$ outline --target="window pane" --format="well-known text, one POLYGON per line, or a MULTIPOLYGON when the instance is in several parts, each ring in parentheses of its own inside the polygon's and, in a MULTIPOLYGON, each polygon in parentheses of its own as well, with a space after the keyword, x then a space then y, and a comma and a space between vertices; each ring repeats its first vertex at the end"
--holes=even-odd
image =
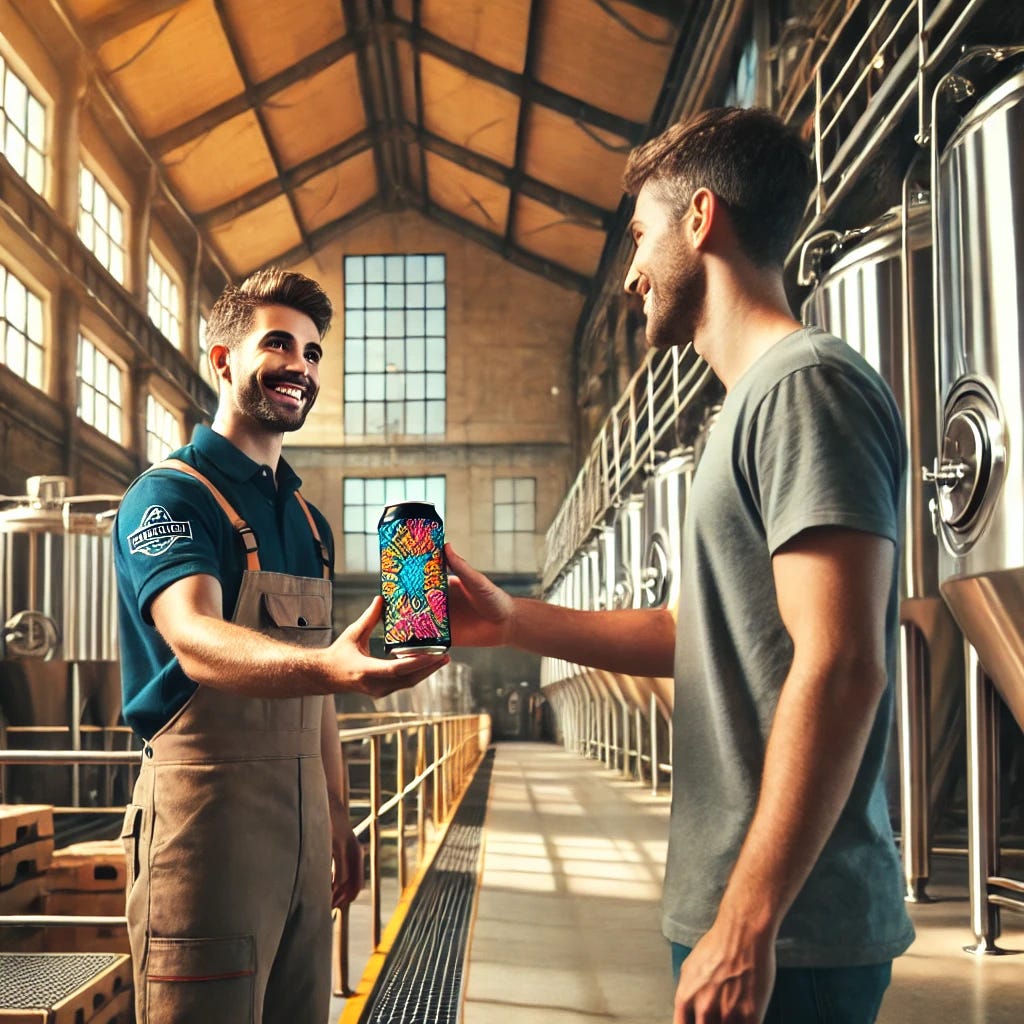
POLYGON ((366 505, 383 505, 385 501, 385 479, 371 479, 366 482, 366 505))
POLYGON ((425 280, 426 266, 426 260, 424 256, 415 255, 407 257, 406 268, 406 282, 421 282, 425 280))
POLYGON ((365 315, 361 309, 346 309, 345 316, 345 327, 346 337, 351 338, 363 337, 365 334, 365 315))
POLYGON ((365 369, 365 343, 360 339, 351 339, 346 341, 345 350, 345 368, 346 372, 359 373, 365 369))
POLYGON ((511 532, 514 527, 514 518, 512 506, 508 505, 496 505, 494 509, 494 530, 500 532, 511 532))
POLYGON ((357 283, 363 282, 364 278, 364 261, 362 257, 345 257, 344 264, 344 275, 346 282, 357 283))
POLYGON ((363 376, 355 374, 345 376, 344 393, 344 398, 347 403, 361 403, 365 398, 365 380, 363 376))
POLYGON ((513 500, 513 480, 506 478, 499 478, 494 480, 494 499, 495 503, 501 503, 510 504, 513 500))
POLYGON ((369 256, 365 258, 366 278, 366 282, 382 282, 384 279, 384 258, 381 256, 369 256))
POLYGON ((365 376, 365 400, 369 402, 378 402, 383 400, 385 396, 384 391, 384 374, 373 374, 365 376))
POLYGON ((427 403, 426 418, 426 434, 441 435, 445 432, 445 402, 432 401, 427 403))
POLYGON ((407 403, 406 408, 406 432, 409 434, 426 434, 425 403, 417 402, 415 403, 407 403))
POLYGON ((392 283, 401 283, 404 279, 404 273, 405 257, 392 255, 385 258, 386 278, 387 282, 392 283))

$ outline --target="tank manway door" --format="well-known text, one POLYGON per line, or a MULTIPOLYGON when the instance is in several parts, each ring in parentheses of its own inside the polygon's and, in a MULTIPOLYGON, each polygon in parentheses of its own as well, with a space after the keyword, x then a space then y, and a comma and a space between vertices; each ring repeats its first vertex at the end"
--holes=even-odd
POLYGON ((996 499, 1005 469, 1005 431, 995 398, 983 383, 973 378, 962 378, 950 391, 941 442, 941 456, 933 470, 923 470, 923 481, 936 484, 937 500, 933 507, 943 528, 937 529, 952 554, 963 554, 972 546, 984 529, 996 499))

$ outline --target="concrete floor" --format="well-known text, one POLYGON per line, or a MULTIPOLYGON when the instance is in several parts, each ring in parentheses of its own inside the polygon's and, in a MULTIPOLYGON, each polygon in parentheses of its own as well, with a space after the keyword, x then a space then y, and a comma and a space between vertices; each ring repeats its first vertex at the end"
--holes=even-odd
MULTIPOLYGON (((498 744, 486 823, 484 868, 469 958, 463 1024, 595 1024, 604 1020, 632 1024, 667 1024, 671 1017, 672 989, 668 948, 659 931, 659 902, 668 820, 668 800, 622 779, 598 764, 547 744, 498 744)), ((878 1024, 1020 1024, 1024 1016, 1024 917, 1004 911, 1002 946, 1016 955, 974 959, 960 948, 971 940, 963 857, 936 857, 931 893, 940 901, 911 907, 919 938, 899 961, 878 1024)))

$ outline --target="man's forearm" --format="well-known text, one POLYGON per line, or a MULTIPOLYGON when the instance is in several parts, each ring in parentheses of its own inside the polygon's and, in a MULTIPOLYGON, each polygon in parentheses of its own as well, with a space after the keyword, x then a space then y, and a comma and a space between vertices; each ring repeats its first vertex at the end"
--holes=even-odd
POLYGON ((253 697, 290 697, 325 694, 333 690, 325 650, 299 647, 276 640, 249 628, 206 615, 195 615, 190 618, 187 628, 178 630, 169 641, 186 675, 198 684, 253 697))
POLYGON ((850 664, 825 678, 801 677, 800 668, 792 670, 783 687, 767 745, 761 791, 755 813, 720 905, 720 917, 743 921, 751 932, 773 939, 788 909, 799 892, 833 830, 854 783, 885 684, 885 674, 877 665, 850 664))
POLYGON ((667 609, 629 609, 598 611, 579 611, 532 599, 515 598, 509 642, 521 648, 581 665, 640 676, 664 677, 672 675, 674 669, 675 621, 667 609))

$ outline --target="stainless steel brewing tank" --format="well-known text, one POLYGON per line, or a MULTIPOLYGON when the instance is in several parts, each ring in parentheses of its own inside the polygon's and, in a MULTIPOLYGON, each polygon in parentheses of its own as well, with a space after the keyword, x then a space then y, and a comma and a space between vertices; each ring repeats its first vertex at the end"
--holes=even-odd
MULTIPOLYGON (((4 658, 39 657, 68 661, 113 661, 117 659, 116 594, 112 542, 113 516, 74 512, 67 502, 25 499, 0 512, 0 625, 0 655, 4 658)), ((88 498, 77 498, 75 503, 84 503, 88 498)))
POLYGON ((990 92, 964 120, 939 157, 939 186, 936 213, 939 294, 938 379, 942 413, 935 490, 940 536, 939 575, 942 594, 1019 724, 1024 728, 1024 389, 1024 196, 1024 75, 1021 71, 990 92))
MULTIPOLYGON (((907 436, 910 468, 931 464, 936 454, 937 413, 932 316, 930 205, 921 202, 908 209, 907 228, 908 265, 904 274, 902 255, 903 239, 901 209, 895 208, 862 232, 855 233, 858 241, 827 263, 818 283, 802 305, 803 322, 819 326, 847 342, 887 381, 899 405, 907 436)), ((937 546, 926 497, 913 480, 908 488, 905 549, 901 583, 903 599, 938 596, 937 546)))
POLYGON ((847 233, 848 245, 822 257, 816 285, 802 305, 802 322, 817 325, 853 346, 888 383, 899 405, 907 438, 909 464, 900 588, 900 621, 917 629, 927 649, 927 657, 910 667, 928 674, 928 683, 916 682, 917 693, 927 701, 928 745, 931 782, 930 807, 941 806, 962 770, 964 672, 962 639, 940 596, 938 582, 938 546, 927 501, 916 475, 918 466, 931 464, 936 455, 937 409, 933 324, 931 207, 920 199, 906 210, 906 239, 902 209, 895 208, 864 229, 847 233))
POLYGON ((682 525, 694 467, 693 448, 676 449, 657 464, 645 482, 642 527, 641 608, 675 608, 678 602, 682 532, 682 525))
POLYGON ((614 518, 615 544, 615 574, 612 606, 619 609, 640 607, 642 548, 642 521, 644 498, 642 494, 634 494, 627 497, 616 510, 614 518))

